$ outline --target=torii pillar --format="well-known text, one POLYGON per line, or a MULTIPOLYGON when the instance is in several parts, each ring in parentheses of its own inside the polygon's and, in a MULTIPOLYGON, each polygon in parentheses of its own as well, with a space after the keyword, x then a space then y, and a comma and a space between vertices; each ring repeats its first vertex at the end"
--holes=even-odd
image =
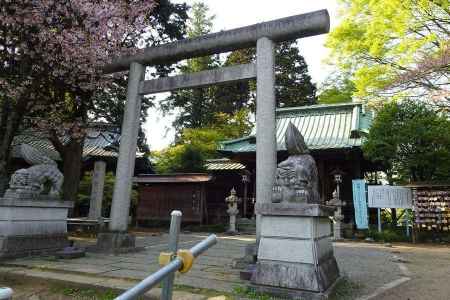
POLYGON ((267 203, 271 201, 272 188, 276 169, 275 78, 274 69, 274 43, 322 34, 329 32, 329 14, 325 9, 314 12, 298 15, 221 32, 210 34, 195 38, 182 40, 140 50, 134 55, 115 58, 112 63, 103 68, 105 74, 129 70, 128 89, 122 131, 111 212, 111 219, 108 232, 99 235, 97 244, 99 248, 109 251, 122 251, 134 247, 134 236, 127 233, 133 172, 139 123, 139 115, 142 96, 148 94, 241 81, 257 78, 257 152, 256 202, 267 203), (144 81, 145 67, 165 63, 173 63, 181 60, 237 50, 257 46, 257 63, 229 67, 183 75, 144 81))

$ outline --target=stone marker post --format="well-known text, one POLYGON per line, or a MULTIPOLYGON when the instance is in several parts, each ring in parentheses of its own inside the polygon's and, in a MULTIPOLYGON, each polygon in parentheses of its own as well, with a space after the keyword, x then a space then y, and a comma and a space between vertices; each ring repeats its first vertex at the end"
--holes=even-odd
MULTIPOLYGON (((274 42, 265 36, 257 40, 257 95, 256 114, 257 118, 256 149, 256 203, 271 203, 271 194, 276 167, 276 130, 275 111, 276 107, 275 90, 275 72, 274 68, 275 60, 275 55, 274 42)), ((257 213, 257 243, 259 243, 260 229, 260 217, 257 213)))
POLYGON ((145 67, 138 63, 134 62, 130 64, 127 93, 127 98, 121 132, 121 137, 114 189, 109 227, 110 232, 98 234, 97 247, 104 250, 111 250, 123 248, 133 248, 135 244, 135 237, 127 233, 132 185, 132 179, 134 171, 137 142, 139 128, 141 104, 141 96, 139 93, 140 82, 144 79, 145 67))
POLYGON ((106 167, 106 162, 98 160, 94 164, 94 169, 92 178, 91 189, 90 204, 88 218, 92 220, 97 220, 101 217, 103 196, 104 190, 104 186, 106 167))

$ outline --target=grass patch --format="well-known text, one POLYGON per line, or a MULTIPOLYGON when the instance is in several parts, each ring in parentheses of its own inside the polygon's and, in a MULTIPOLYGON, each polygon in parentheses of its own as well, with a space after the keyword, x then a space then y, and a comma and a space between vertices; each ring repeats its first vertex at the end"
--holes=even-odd
POLYGON ((245 286, 236 286, 232 288, 234 293, 238 298, 243 297, 247 299, 264 300, 284 300, 289 298, 277 297, 276 297, 272 295, 264 293, 258 292, 253 288, 245 286))
POLYGON ((355 297, 359 292, 359 291, 362 287, 362 285, 351 281, 349 278, 344 276, 338 282, 333 293, 330 298, 330 300, 350 300, 355 298, 355 297))
POLYGON ((86 299, 111 300, 116 298, 119 294, 119 293, 109 290, 104 291, 100 291, 95 289, 85 288, 78 288, 64 287, 57 285, 52 285, 50 288, 50 292, 55 294, 59 294, 76 299, 86 299))
POLYGON ((224 292, 220 292, 215 290, 202 288, 196 288, 189 286, 183 285, 179 285, 175 284, 174 287, 174 291, 179 291, 188 292, 194 294, 200 294, 208 297, 226 296, 228 300, 229 299, 233 299, 232 294, 224 292))
POLYGON ((405 233, 405 229, 403 227, 399 227, 394 229, 392 228, 386 228, 384 229, 380 232, 376 229, 371 228, 371 229, 364 231, 363 233, 365 237, 369 237, 375 240, 375 241, 391 243, 389 242, 409 242, 411 241, 411 237, 407 237, 405 233))

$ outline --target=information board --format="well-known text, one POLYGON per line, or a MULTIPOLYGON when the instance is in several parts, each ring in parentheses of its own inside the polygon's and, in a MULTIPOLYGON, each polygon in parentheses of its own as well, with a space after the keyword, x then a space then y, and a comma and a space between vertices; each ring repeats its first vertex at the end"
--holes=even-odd
POLYGON ((353 180, 352 179, 353 199, 354 206, 355 212, 355 217, 356 225, 358 229, 368 229, 368 216, 367 212, 366 191, 366 185, 365 180, 361 179, 353 180))
POLYGON ((410 188, 403 187, 397 186, 384 186, 380 185, 376 186, 370 185, 368 187, 368 206, 374 208, 409 208, 407 209, 413 208, 412 201, 412 192, 410 188))

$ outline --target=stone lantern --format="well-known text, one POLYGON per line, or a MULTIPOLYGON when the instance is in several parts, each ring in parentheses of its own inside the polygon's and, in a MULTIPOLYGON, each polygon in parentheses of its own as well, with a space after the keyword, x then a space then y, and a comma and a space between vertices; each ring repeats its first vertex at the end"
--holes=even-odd
POLYGON ((334 240, 339 240, 343 238, 342 233, 342 223, 344 219, 344 215, 342 213, 342 207, 346 205, 346 202, 341 200, 340 189, 340 185, 342 182, 344 173, 339 169, 337 169, 332 172, 333 179, 336 184, 336 189, 333 191, 331 200, 327 202, 328 205, 337 207, 336 208, 333 218, 334 236, 334 240))
POLYGON ((236 192, 234 188, 233 187, 230 193, 230 196, 226 197, 225 202, 227 203, 228 207, 227 212, 229 215, 230 219, 229 224, 229 228, 228 233, 232 234, 236 234, 237 233, 236 226, 236 217, 239 213, 238 204, 241 200, 236 196, 236 192))

